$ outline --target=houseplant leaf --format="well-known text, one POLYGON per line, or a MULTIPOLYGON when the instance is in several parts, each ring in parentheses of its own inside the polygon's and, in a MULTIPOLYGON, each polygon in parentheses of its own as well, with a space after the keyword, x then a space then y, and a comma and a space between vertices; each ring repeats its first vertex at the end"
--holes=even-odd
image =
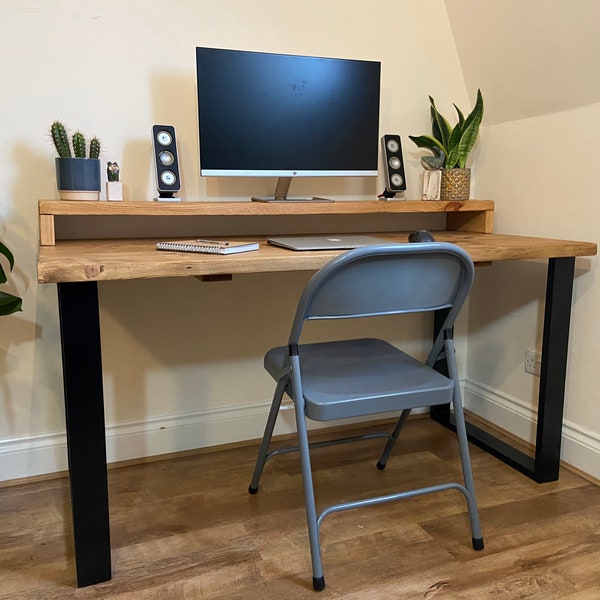
MULTIPOLYGON (((0 316, 8 315, 21 310, 22 304, 22 299, 16 296, 4 292, 0 292, 0 316)), ((0 253, 8 260, 10 269, 12 271, 14 264, 14 257, 11 251, 0 241, 0 253)), ((2 265, 0 263, 0 283, 6 283, 7 277, 2 265)))
POLYGON ((432 136, 441 143, 441 148, 445 151, 448 147, 448 141, 451 135, 452 129, 447 120, 440 114, 435 105, 434 99, 429 95, 432 126, 432 136))
POLYGON ((418 136, 411 136, 407 136, 420 148, 425 148, 430 150, 435 153, 440 151, 445 153, 445 149, 442 145, 438 140, 431 136, 424 135, 418 136))
POLYGON ((484 109, 482 96, 480 90, 478 90, 476 104, 472 111, 465 120, 461 128, 461 135, 459 141, 451 150, 446 164, 447 168, 451 168, 457 164, 461 168, 465 167, 467 158, 477 139, 479 132, 479 128, 482 121, 484 109))
MULTIPOLYGON (((9 262, 10 268, 10 270, 12 270, 14 266, 14 257, 11 251, 1 242, 0 243, 0 253, 6 257, 9 262)), ((7 280, 5 279, 4 279, 3 283, 7 280)), ((0 264, 0 268, 1 270, 1 266, 0 264)))
POLYGON ((0 316, 5 316, 22 310, 22 299, 18 297, 4 292, 0 292, 0 316))

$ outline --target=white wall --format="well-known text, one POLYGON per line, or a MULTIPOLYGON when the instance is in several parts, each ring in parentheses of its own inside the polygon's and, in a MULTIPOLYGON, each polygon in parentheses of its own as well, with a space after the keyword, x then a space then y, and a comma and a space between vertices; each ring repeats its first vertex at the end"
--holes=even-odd
MULTIPOLYGON (((0 160, 4 191, 0 205, 0 238, 12 248, 18 261, 12 289, 24 296, 24 312, 0 321, 0 480, 65 469, 66 464, 61 364, 55 286, 36 283, 37 199, 57 197, 49 125, 55 118, 103 141, 102 159, 119 162, 126 200, 149 200, 153 197, 150 134, 153 123, 172 123, 177 129, 185 200, 246 199, 252 194, 273 192, 274 180, 201 180, 198 173, 194 48, 199 45, 380 60, 383 67, 381 133, 420 134, 429 128, 427 94, 465 106, 469 101, 442 0, 411 2, 347 0, 315 1, 247 0, 180 0, 167 3, 148 0, 85 2, 78 0, 4 0, 0 22, 3 133, 0 160)), ((205 284, 183 279, 104 283, 100 287, 108 450, 111 461, 260 436, 273 385, 262 369, 263 350, 285 339, 295 300, 309 273, 239 276, 230 283, 205 284)), ((382 189, 382 181, 330 181, 318 182, 294 182, 294 193, 322 193, 337 197, 373 197, 382 189)), ((420 196, 419 152, 405 143, 409 198, 420 196)), ((428 324, 418 323, 407 336, 418 352, 429 331, 428 324)))
MULTIPOLYGON (((482 87, 486 104, 485 124, 474 154, 476 197, 496 199, 496 231, 595 240, 598 217, 594 142, 600 128, 598 61, 600 6, 596 1, 442 0, 411 2, 236 0, 220 3, 209 0, 105 2, 4 0, 0 22, 3 132, 0 157, 4 193, 0 202, 0 237, 18 257, 11 290, 24 295, 24 313, 0 319, 0 480, 65 469, 66 464, 60 351, 55 286, 36 284, 37 199, 57 197, 48 127, 54 118, 103 139, 103 160, 116 160, 121 166, 126 199, 149 200, 153 195, 149 132, 153 123, 173 123, 177 129, 186 200, 243 199, 254 193, 271 193, 274 181, 199 179, 195 105, 194 47, 200 45, 381 60, 383 65, 381 133, 419 134, 428 130, 427 94, 434 96, 442 112, 451 112, 452 101, 464 108, 472 102, 476 88, 482 87)), ((202 284, 192 279, 105 283, 100 290, 109 458, 120 459, 259 436, 272 387, 260 364, 263 351, 286 335, 294 300, 309 273, 239 276, 232 283, 202 284)), ((533 261, 480 268, 469 311, 467 399, 472 407, 526 438, 531 435, 537 380, 523 373, 524 349, 539 346, 545 265, 533 261)), ((594 386, 598 292, 595 258, 577 260, 566 404, 564 458, 599 478, 600 427, 594 386)), ((338 198, 371 197, 381 190, 382 182, 326 180, 317 189, 338 198)), ((419 154, 406 139, 404 149, 410 198, 419 197, 420 175, 419 154)), ((427 324, 417 323, 407 336, 418 352, 428 332, 427 324)), ((295 193, 315 193, 314 181, 293 183, 295 193)))
MULTIPOLYGON (((592 0, 559 1, 479 0, 446 0, 450 23, 453 30, 467 87, 482 87, 487 109, 477 155, 476 178, 477 196, 496 199, 496 231, 598 242, 599 209, 597 184, 598 162, 594 150, 600 130, 600 4, 592 0)), ((540 296, 545 290, 545 263, 531 261, 480 268, 470 304, 467 392, 470 407, 526 439, 531 439, 539 379, 523 372, 525 349, 541 347, 543 308, 540 296)), ((600 302, 600 288, 597 275, 597 257, 576 259, 563 438, 563 459, 600 479, 600 414, 598 404, 596 359, 600 326, 597 309, 600 302)))

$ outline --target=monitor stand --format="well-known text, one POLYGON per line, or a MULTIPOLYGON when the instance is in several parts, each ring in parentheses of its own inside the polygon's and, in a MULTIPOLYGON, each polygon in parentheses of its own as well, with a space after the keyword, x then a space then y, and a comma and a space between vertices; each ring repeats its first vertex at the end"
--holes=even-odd
POLYGON ((279 177, 277 183, 274 195, 273 197, 261 197, 253 196, 250 200, 260 202, 315 202, 326 203, 333 202, 335 200, 317 197, 289 197, 288 193, 292 178, 290 177, 279 177))

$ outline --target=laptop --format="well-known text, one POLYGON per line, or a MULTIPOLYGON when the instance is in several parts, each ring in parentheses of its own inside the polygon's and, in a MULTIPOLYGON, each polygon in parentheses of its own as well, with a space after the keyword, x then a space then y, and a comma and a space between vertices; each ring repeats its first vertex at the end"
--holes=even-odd
POLYGON ((334 235, 312 236, 280 237, 272 237, 267 239, 267 243, 296 251, 325 250, 337 250, 350 249, 368 245, 385 244, 391 244, 391 241, 371 236, 362 235, 340 234, 332 234, 334 235))

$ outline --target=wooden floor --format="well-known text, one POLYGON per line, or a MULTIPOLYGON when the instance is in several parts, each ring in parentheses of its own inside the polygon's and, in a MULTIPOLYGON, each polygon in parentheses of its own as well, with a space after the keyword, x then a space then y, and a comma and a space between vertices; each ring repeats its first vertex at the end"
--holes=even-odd
MULTIPOLYGON (((276 457, 267 466, 258 495, 246 493, 257 449, 251 446, 110 470, 109 474, 113 571, 112 581, 82 589, 75 588, 68 481, 61 479, 0 489, 0 596, 1 600, 144 599, 292 600, 301 598, 498 600, 523 599, 600 600, 600 488, 564 470, 558 483, 539 485, 476 448, 471 451, 486 549, 480 553, 472 550, 464 500, 458 492, 452 491, 328 516, 321 525, 326 591, 312 592, 299 467, 295 454, 276 457)), ((382 441, 317 450, 314 455, 317 494, 321 502, 338 501, 378 491, 386 492, 445 480, 448 474, 458 476, 458 458, 454 435, 427 419, 410 420, 385 472, 374 468, 382 441)))

